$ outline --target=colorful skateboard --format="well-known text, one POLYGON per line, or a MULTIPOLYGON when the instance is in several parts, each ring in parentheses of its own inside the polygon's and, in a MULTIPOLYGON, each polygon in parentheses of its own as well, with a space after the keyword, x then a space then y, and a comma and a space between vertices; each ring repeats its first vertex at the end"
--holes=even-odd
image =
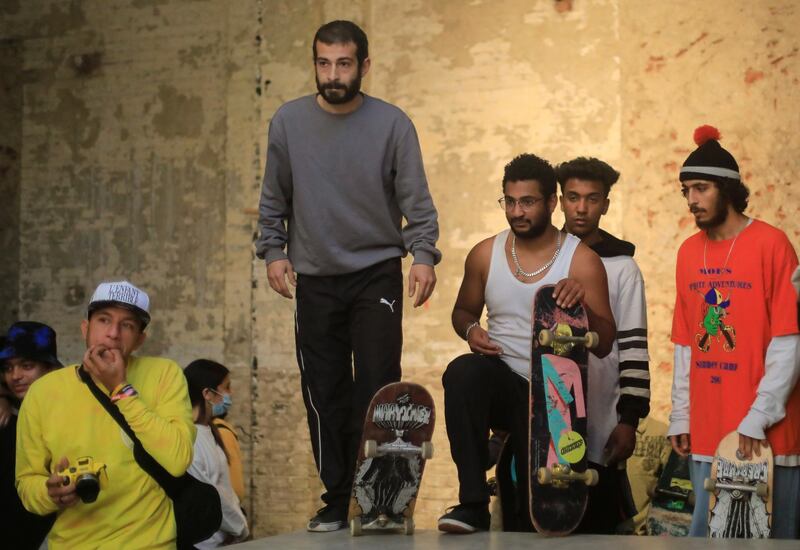
POLYGON ((670 455, 654 489, 650 495, 652 500, 646 523, 647 534, 658 536, 687 536, 690 528, 695 499, 689 474, 689 457, 682 457, 673 450, 670 455))
POLYGON ((772 520, 773 469, 773 458, 771 448, 761 448, 760 456, 753 456, 750 461, 741 459, 738 451, 739 437, 738 432, 731 432, 720 441, 712 463, 710 477, 704 480, 704 487, 709 493, 709 538, 769 538, 772 520))
POLYGON ((548 285, 540 288, 535 295, 533 307, 533 332, 530 385, 530 436, 529 457, 530 479, 530 509, 531 519, 537 531, 546 535, 567 535, 580 524, 587 505, 588 487, 597 483, 598 475, 595 470, 587 469, 586 446, 586 405, 588 348, 595 347, 599 341, 598 334, 588 331, 588 319, 581 303, 567 309, 558 307, 552 297, 554 286, 548 285))
POLYGON ((360 536, 364 530, 402 530, 409 535, 414 531, 413 513, 426 459, 431 458, 433 453, 432 438, 435 420, 435 411, 432 396, 421 386, 413 383, 397 382, 385 386, 376 393, 367 410, 350 501, 348 517, 352 536, 360 536))

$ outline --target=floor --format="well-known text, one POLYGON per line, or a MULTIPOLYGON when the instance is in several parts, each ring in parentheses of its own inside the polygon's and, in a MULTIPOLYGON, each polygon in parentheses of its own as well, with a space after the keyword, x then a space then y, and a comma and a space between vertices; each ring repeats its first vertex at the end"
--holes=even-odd
POLYGON ((525 533, 483 532, 470 535, 450 535, 430 530, 421 530, 410 536, 391 533, 372 533, 359 537, 351 537, 347 529, 331 533, 311 533, 302 531, 260 539, 231 547, 240 550, 254 550, 280 548, 318 550, 365 549, 380 546, 380 550, 411 549, 437 550, 442 549, 465 550, 480 549, 501 550, 527 549, 540 543, 549 550, 665 550, 679 548, 683 550, 716 549, 725 550, 798 550, 798 541, 715 539, 623 536, 579 535, 557 538, 545 538, 537 534, 525 533))

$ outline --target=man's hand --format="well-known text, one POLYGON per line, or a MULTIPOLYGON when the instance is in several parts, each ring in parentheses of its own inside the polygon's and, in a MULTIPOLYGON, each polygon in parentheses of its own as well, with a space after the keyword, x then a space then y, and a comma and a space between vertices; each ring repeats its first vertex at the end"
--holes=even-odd
POLYGON ((573 306, 584 298, 585 292, 582 284, 576 280, 567 278, 559 281, 556 285, 553 294, 557 304, 559 307, 568 308, 573 306))
POLYGON ((97 381, 103 384, 108 391, 113 391, 119 384, 124 384, 126 377, 126 363, 120 350, 116 349, 110 349, 102 345, 96 345, 88 348, 84 356, 83 365, 87 372, 97 381))
POLYGON ((739 444, 737 458, 741 455, 741 459, 748 460, 752 460, 754 454, 757 458, 761 456, 761 447, 769 447, 769 443, 767 439, 760 440, 746 436, 740 433, 739 436, 739 444))
POLYGON ((490 340, 487 331, 481 327, 476 325, 475 327, 469 330, 468 339, 467 341, 471 350, 476 353, 486 355, 498 356, 502 354, 503 352, 502 348, 498 345, 490 340))
POLYGON ((416 297, 414 301, 413 307, 418 307, 425 303, 433 292, 436 282, 435 272, 433 266, 425 264, 413 264, 410 269, 408 280, 408 296, 411 297, 416 293, 416 297))
POLYGON ((69 460, 63 456, 57 465, 56 470, 46 481, 48 495, 60 510, 73 506, 80 500, 76 493, 76 488, 75 484, 71 483, 64 485, 65 478, 57 473, 69 467, 69 460))
POLYGON ((610 434, 604 449, 604 454, 606 462, 606 466, 616 464, 628 459, 633 453, 636 443, 636 431, 634 427, 623 423, 619 423, 610 434))
POLYGON ((685 457, 689 455, 691 451, 690 435, 687 433, 675 435, 669 437, 673 450, 682 457, 685 457))
POLYGON ((287 277, 290 284, 295 287, 297 285, 295 273, 291 262, 287 259, 280 259, 272 262, 266 265, 268 280, 271 288, 280 295, 290 299, 293 297, 286 282, 287 277))
POLYGON ((0 429, 4 428, 10 420, 13 414, 13 409, 8 395, 3 395, 0 399, 0 429))

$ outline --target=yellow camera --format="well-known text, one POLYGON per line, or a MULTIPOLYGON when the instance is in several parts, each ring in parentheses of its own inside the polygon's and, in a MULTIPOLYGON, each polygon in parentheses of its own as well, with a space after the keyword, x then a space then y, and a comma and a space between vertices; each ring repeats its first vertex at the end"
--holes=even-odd
POLYGON ((58 475, 62 477, 64 486, 74 483, 76 488, 76 492, 83 503, 92 503, 97 499, 101 486, 101 478, 106 475, 106 464, 95 462, 92 457, 79 457, 76 464, 58 472, 58 475))

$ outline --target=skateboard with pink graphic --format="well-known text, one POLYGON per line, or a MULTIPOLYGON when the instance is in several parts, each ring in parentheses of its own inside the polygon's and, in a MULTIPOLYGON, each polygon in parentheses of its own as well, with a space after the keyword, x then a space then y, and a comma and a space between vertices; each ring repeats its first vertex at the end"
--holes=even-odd
POLYGON ((586 444, 587 416, 586 398, 588 349, 596 346, 599 342, 598 334, 589 331, 587 315, 582 303, 566 309, 559 307, 552 296, 555 286, 547 285, 539 289, 534 297, 530 390, 530 444, 529 449, 530 509, 531 519, 538 532, 547 535, 567 535, 581 523, 587 505, 588 487, 597 483, 598 475, 595 470, 587 469, 586 444))

